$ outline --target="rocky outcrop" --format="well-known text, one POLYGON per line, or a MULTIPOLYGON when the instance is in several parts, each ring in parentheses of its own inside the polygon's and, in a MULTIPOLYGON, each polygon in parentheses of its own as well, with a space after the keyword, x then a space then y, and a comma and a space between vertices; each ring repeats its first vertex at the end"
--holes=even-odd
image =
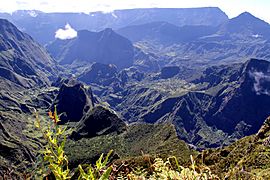
POLYGON ((92 109, 89 113, 85 114, 83 118, 78 124, 75 131, 70 138, 79 139, 83 137, 84 137, 88 138, 111 133, 116 133, 118 134, 125 131, 127 127, 127 126, 124 121, 119 118, 115 113, 108 109, 101 106, 97 106, 92 109))
POLYGON ((53 104, 56 105, 57 110, 60 116, 61 122, 61 123, 65 123, 69 121, 76 122, 80 121, 83 116, 92 108, 94 107, 94 99, 90 88, 85 87, 84 85, 75 81, 72 81, 67 84, 65 83, 61 86, 58 94, 53 104))
POLYGON ((259 130, 256 135, 256 139, 264 139, 266 136, 266 132, 267 134, 270 130, 270 115, 265 121, 261 128, 259 130))

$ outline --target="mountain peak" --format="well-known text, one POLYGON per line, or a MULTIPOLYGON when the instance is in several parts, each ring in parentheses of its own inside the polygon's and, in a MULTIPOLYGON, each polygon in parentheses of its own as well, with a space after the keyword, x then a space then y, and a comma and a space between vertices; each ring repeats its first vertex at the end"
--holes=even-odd
POLYGON ((242 17, 240 16, 245 17, 256 17, 250 13, 246 11, 238 15, 238 17, 242 17))
POLYGON ((116 33, 112 29, 108 28, 104 30, 99 32, 93 32, 85 30, 78 31, 78 37, 68 41, 68 43, 62 43, 58 40, 53 42, 47 46, 48 51, 62 64, 72 64, 75 60, 79 62, 86 62, 90 63, 97 62, 105 64, 114 64, 121 69, 122 68, 129 67, 133 64, 134 51, 132 43, 124 37, 116 33))
POLYGON ((222 25, 221 28, 221 32, 231 34, 239 34, 240 36, 244 34, 247 35, 252 36, 256 35, 260 37, 265 37, 263 38, 268 39, 270 31, 270 25, 266 22, 256 17, 250 13, 248 12, 244 12, 239 15, 238 16, 231 19, 227 22, 222 25))
POLYGON ((260 21, 265 23, 264 21, 256 17, 250 13, 246 11, 240 14, 234 18, 230 19, 233 20, 237 20, 239 22, 253 22, 260 21))

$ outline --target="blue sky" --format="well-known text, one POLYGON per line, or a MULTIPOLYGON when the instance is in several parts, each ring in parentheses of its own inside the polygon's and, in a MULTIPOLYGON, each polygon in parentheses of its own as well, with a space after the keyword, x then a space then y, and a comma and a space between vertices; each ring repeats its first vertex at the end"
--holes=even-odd
POLYGON ((270 11, 270 0, 0 0, 0 12, 12 12, 19 9, 36 10, 40 10, 46 12, 84 12, 86 13, 96 11, 100 11, 109 12, 115 9, 145 8, 150 7, 164 7, 168 8, 173 7, 173 8, 204 7, 219 7, 231 18, 236 16, 245 11, 247 11, 260 18, 270 23, 270 13, 267 11, 270 11))

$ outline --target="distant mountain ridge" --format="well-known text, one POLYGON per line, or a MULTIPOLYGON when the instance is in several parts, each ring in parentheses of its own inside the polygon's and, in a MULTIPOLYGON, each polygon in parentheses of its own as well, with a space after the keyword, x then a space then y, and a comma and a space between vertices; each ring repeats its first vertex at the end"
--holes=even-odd
POLYGON ((211 65, 228 64, 237 62, 241 62, 249 58, 270 59, 270 35, 270 25, 249 13, 245 12, 234 18, 228 20, 216 27, 206 26, 185 26, 179 27, 167 22, 154 22, 138 25, 128 26, 117 30, 118 33, 130 39, 138 50, 136 54, 141 53, 135 60, 136 66, 143 67, 148 67, 148 69, 158 69, 155 67, 173 66, 175 65, 184 67, 193 68, 196 66, 199 68, 211 65))
POLYGON ((226 14, 218 8, 214 7, 206 7, 204 8, 152 8, 138 9, 116 10, 110 13, 98 12, 92 12, 88 14, 80 13, 45 13, 38 11, 28 11, 26 10, 13 12, 12 14, 0 13, 0 17, 8 19, 25 32, 33 36, 35 40, 42 44, 46 44, 54 40, 54 34, 57 29, 64 27, 66 23, 68 23, 77 30, 87 29, 93 31, 100 31, 106 28, 118 29, 130 25, 134 25, 143 24, 155 21, 166 21, 178 26, 191 25, 205 25, 216 26, 221 24, 228 19, 226 14))
POLYGON ((151 23, 129 26, 118 29, 116 32, 128 38, 133 42, 144 41, 150 42, 152 41, 167 45, 188 42, 196 40, 197 38, 213 34, 217 31, 217 27, 198 25, 194 25, 184 26, 180 27, 170 23, 166 22, 151 22, 151 23))

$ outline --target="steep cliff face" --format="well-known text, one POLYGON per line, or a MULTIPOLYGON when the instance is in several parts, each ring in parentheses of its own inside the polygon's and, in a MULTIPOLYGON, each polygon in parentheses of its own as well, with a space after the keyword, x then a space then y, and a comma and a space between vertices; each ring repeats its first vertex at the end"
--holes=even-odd
POLYGON ((244 128, 245 130, 244 134, 247 135, 253 134, 258 131, 262 124, 264 119, 269 116, 270 94, 269 95, 270 76, 269 71, 270 67, 270 63, 268 61, 252 59, 244 64, 240 70, 240 75, 237 80, 237 88, 230 90, 228 88, 222 91, 217 97, 216 101, 221 103, 216 103, 216 106, 214 105, 211 113, 206 116, 206 122, 219 128, 229 133, 239 130, 238 128, 244 128))
MULTIPOLYGON (((90 109, 94 107, 94 101, 95 103, 91 89, 86 87, 82 84, 77 82, 69 81, 67 84, 63 83, 60 88, 57 96, 53 103, 55 105, 58 112, 60 116, 61 122, 61 123, 65 123, 69 121, 73 122, 77 122, 81 120, 81 119, 90 109)), ((51 109, 54 109, 53 105, 51 109)))

